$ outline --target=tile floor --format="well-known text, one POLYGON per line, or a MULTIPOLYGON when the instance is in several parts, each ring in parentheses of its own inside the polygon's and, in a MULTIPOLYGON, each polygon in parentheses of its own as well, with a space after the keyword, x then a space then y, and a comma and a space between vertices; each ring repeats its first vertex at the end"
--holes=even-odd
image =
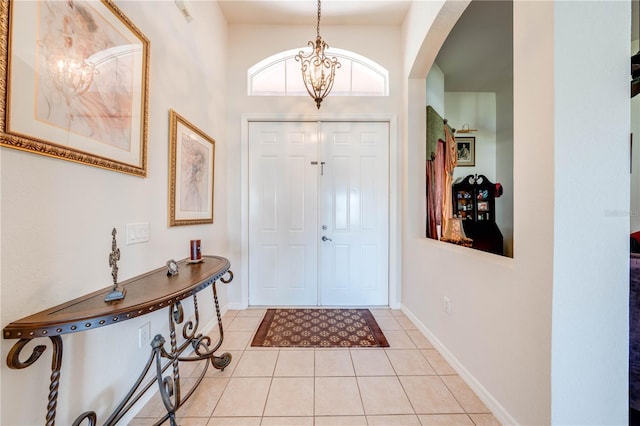
MULTIPOLYGON (((252 348, 250 341, 264 314, 265 309, 251 309, 242 311, 228 311, 223 318, 225 337, 219 353, 230 352, 233 357, 231 364, 222 372, 210 367, 203 381, 194 394, 177 413, 178 423, 184 426, 245 425, 498 425, 498 421, 406 316, 399 310, 373 309, 372 312, 390 344, 389 348, 340 349, 268 348, 252 348)), ((156 394, 129 425, 136 426, 150 425, 164 412, 160 398, 156 394)), ((180 369, 183 389, 195 380, 197 366, 186 365, 180 369)))

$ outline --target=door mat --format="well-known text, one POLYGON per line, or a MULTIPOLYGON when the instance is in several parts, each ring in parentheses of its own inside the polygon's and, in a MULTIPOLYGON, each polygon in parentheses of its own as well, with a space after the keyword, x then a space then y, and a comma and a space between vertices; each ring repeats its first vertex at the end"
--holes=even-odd
POLYGON ((322 309, 307 308, 303 309, 268 309, 252 341, 251 346, 266 347, 389 347, 387 340, 371 313, 368 309, 322 309))

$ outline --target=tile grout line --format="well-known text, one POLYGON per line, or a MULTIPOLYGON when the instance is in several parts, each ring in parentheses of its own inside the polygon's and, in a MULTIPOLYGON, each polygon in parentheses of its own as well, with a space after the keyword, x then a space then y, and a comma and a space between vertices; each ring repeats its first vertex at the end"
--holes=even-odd
MULTIPOLYGON (((438 354, 434 347, 426 348, 422 348, 413 338, 401 323, 402 330, 391 330, 395 332, 402 331, 412 345, 412 347, 406 347, 402 343, 400 347, 395 348, 391 345, 387 348, 382 348, 385 354, 385 360, 389 363, 394 374, 387 377, 395 377, 396 381, 400 383, 404 395, 412 409, 412 414, 374 414, 368 415, 364 405, 363 395, 359 378, 369 376, 359 376, 356 371, 353 351, 362 349, 345 348, 349 354, 349 364, 353 371, 353 376, 325 376, 328 377, 343 377, 347 378, 352 377, 356 379, 356 383, 358 394, 362 409, 362 415, 349 414, 319 415, 316 412, 316 392, 318 376, 318 371, 316 363, 321 351, 317 348, 307 348, 312 350, 311 362, 313 363, 311 368, 313 380, 312 397, 312 414, 310 420, 312 425, 318 424, 318 419, 325 417, 352 417, 354 418, 362 416, 366 425, 372 425, 376 420, 371 418, 388 416, 392 417, 408 415, 413 417, 418 420, 419 424, 423 424, 419 416, 448 415, 463 415, 470 422, 469 424, 477 425, 478 423, 472 419, 470 414, 489 415, 493 415, 490 410, 480 412, 476 410, 468 411, 462 404, 460 399, 466 396, 466 392, 461 392, 459 397, 454 394, 453 389, 442 379, 446 377, 454 377, 459 375, 452 373, 441 373, 431 364, 424 351, 431 350, 438 354), (438 381, 447 391, 462 410, 462 413, 458 412, 451 412, 425 413, 419 414, 410 399, 404 384, 400 379, 405 376, 410 377, 418 377, 422 376, 433 377, 438 377, 438 381), (391 360, 390 351, 415 351, 419 351, 420 357, 433 371, 434 374, 408 374, 400 376, 396 367, 391 360)), ((270 379, 261 413, 256 419, 263 425, 265 420, 274 417, 280 417, 293 419, 297 417, 308 417, 299 415, 289 415, 277 416, 275 412, 273 416, 266 417, 266 408, 268 404, 270 394, 273 389, 274 382, 278 365, 282 361, 283 349, 274 348, 270 348, 278 351, 274 363, 272 367, 270 376, 263 376, 270 379)), ((229 389, 230 383, 236 372, 234 367, 234 370, 228 377, 220 393, 220 397, 216 400, 209 417, 202 417, 208 419, 207 425, 213 424, 215 410, 219 407, 222 398, 229 389)), ((237 368, 244 357, 250 350, 251 337, 239 352, 237 359, 234 359, 237 368)), ((302 370, 302 376, 297 372, 294 376, 282 376, 287 378, 299 379, 307 376, 302 370)), ((256 330, 261 322, 260 319, 253 327, 253 331, 248 332, 252 335, 255 334, 256 330)), ((392 318, 399 323, 397 316, 392 315, 388 318, 392 318)), ((230 320, 230 323, 239 318, 237 316, 230 320)), ((246 321, 246 317, 242 316, 242 321, 246 321)), ((381 330, 387 334, 390 330, 381 330)), ((296 348, 302 352, 305 348, 296 348)), ((244 331, 240 329, 235 332, 241 332, 244 331)), ((249 331, 245 326, 243 330, 249 331)), ((406 370, 410 373, 414 370, 406 370)), ((480 422, 484 421, 480 418, 480 422)))

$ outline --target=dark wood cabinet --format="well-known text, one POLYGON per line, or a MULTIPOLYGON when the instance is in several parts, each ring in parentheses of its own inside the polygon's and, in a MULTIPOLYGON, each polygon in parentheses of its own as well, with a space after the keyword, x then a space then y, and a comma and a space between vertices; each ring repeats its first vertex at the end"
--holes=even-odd
POLYGON ((496 184, 492 182, 483 175, 468 175, 461 181, 453 185, 453 214, 462 219, 463 228, 467 237, 473 240, 472 248, 503 255, 503 237, 495 222, 495 201, 497 189, 496 184))

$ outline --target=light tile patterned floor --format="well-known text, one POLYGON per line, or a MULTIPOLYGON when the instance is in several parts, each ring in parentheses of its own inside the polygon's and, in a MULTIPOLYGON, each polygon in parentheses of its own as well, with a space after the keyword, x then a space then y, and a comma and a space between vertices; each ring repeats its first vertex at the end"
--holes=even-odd
MULTIPOLYGON (((264 314, 265 309, 250 309, 242 311, 228 311, 223 318, 225 337, 219 353, 230 352, 234 359, 223 372, 210 368, 196 392, 178 412, 178 423, 184 426, 246 425, 331 425, 499 425, 498 421, 406 316, 399 310, 377 309, 371 310, 390 343, 390 348, 341 349, 267 348, 251 348, 250 341, 264 314)), ((157 394, 138 414, 129 425, 144 426, 151 424, 164 413, 162 404, 157 394)), ((197 373, 186 366, 180 369, 184 389, 197 373)))

